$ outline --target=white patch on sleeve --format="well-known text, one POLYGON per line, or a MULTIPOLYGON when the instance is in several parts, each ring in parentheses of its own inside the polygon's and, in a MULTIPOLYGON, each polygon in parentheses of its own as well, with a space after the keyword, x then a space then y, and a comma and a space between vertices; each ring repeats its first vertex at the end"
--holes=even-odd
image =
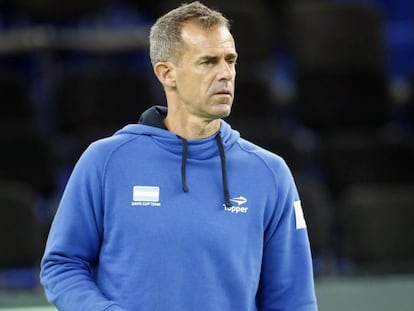
POLYGON ((305 229, 307 227, 306 224, 303 211, 301 206, 301 202, 299 199, 298 201, 294 201, 294 207, 296 222, 296 228, 297 230, 301 229, 305 229))

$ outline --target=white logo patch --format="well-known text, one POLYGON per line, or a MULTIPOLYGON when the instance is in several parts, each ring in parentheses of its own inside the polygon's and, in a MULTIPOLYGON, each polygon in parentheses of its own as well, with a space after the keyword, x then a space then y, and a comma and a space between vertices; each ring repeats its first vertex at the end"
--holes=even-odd
POLYGON ((134 186, 133 189, 133 202, 130 204, 133 206, 160 206, 159 200, 160 188, 157 186, 134 186))
POLYGON ((293 202, 295 214, 296 222, 296 229, 304 229, 307 227, 303 211, 301 205, 301 201, 299 200, 293 202))

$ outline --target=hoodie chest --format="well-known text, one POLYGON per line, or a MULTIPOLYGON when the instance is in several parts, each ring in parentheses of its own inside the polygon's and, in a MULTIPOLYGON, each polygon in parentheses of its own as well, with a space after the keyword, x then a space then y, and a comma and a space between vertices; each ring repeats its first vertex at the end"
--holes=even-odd
MULTIPOLYGON (((185 214, 208 217, 218 212, 228 211, 222 206, 225 202, 223 190, 224 185, 220 160, 216 158, 201 160, 187 159, 184 170, 180 157, 173 157, 162 161, 140 162, 123 167, 119 167, 107 176, 105 196, 105 213, 116 213, 134 216, 134 214, 141 215, 167 215, 171 217, 185 214)), ((231 213, 247 213, 249 208, 242 208, 244 204, 243 198, 237 199, 242 194, 234 196, 233 204, 240 209, 227 209, 231 213)))
POLYGON ((113 176, 108 177, 107 184, 114 191, 108 191, 105 198, 105 221, 106 231, 110 236, 110 240, 118 240, 121 244, 128 240, 139 251, 148 247, 147 243, 166 249, 173 246, 182 245, 196 245, 212 252, 225 251, 229 244, 236 249, 246 250, 251 241, 255 239, 255 245, 260 245, 262 237, 263 227, 262 202, 255 202, 251 199, 254 191, 249 183, 240 181, 233 188, 231 199, 231 206, 224 206, 223 184, 220 159, 199 160, 190 159, 187 161, 186 182, 189 190, 184 192, 181 181, 181 159, 171 159, 165 163, 159 163, 158 167, 153 163, 146 166, 137 164, 134 168, 119 168, 113 176))

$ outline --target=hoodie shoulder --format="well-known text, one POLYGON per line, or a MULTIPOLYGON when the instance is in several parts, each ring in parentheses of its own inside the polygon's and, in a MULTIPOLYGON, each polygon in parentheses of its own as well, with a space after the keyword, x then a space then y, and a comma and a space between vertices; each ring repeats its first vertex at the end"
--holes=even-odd
POLYGON ((84 151, 81 158, 92 158, 96 160, 101 159, 105 159, 116 150, 122 146, 128 143, 137 138, 137 136, 129 133, 124 133, 118 134, 118 132, 114 134, 114 135, 96 140, 90 143, 88 147, 84 151))
POLYGON ((91 152, 100 152, 106 154, 111 152, 130 142, 147 137, 151 136, 158 137, 164 137, 175 136, 168 131, 161 128, 155 127, 149 125, 139 124, 128 124, 122 128, 117 131, 111 136, 99 139, 95 141, 90 144, 86 151, 91 152))
POLYGON ((243 138, 240 138, 238 142, 241 149, 248 153, 253 155, 260 159, 268 168, 274 172, 281 172, 279 171, 289 172, 290 170, 285 160, 282 156, 277 154, 254 143, 243 138))

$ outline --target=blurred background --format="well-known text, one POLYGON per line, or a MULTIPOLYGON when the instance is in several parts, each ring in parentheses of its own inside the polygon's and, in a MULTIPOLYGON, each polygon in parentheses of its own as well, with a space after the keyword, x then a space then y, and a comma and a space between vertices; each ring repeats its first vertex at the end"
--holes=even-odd
MULTIPOLYGON (((244 137, 284 157, 294 174, 301 197, 311 240, 320 310, 412 310, 414 287, 414 2, 410 0, 208 0, 204 3, 223 12, 232 22, 232 30, 239 54, 235 101, 232 116, 227 119, 244 137)), ((110 135, 127 123, 136 123, 141 112, 154 104, 165 105, 164 93, 153 74, 148 55, 148 32, 155 19, 183 1, 109 0, 68 1, 48 0, 0 0, 0 307, 45 304, 38 280, 38 269, 49 227, 64 187, 75 162, 89 143, 98 138, 110 135)))

